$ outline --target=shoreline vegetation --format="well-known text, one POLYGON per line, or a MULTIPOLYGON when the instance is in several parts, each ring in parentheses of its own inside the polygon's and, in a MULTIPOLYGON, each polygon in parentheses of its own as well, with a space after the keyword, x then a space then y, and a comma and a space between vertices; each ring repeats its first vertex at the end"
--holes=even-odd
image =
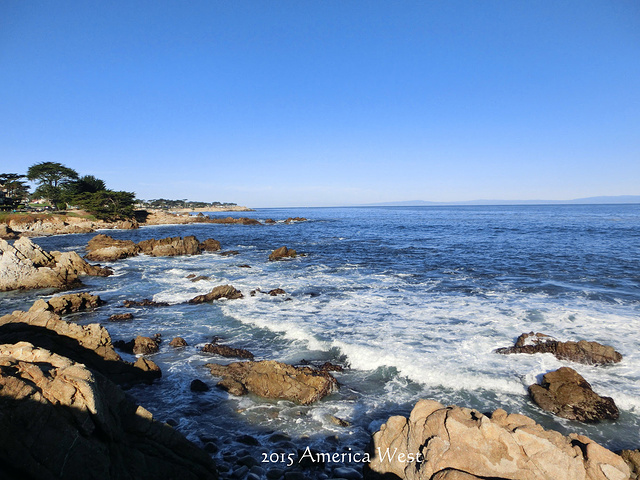
MULTIPOLYGON (((446 406, 428 399, 417 402, 409 417, 392 416, 372 436, 370 450, 336 457, 337 452, 286 451, 294 445, 289 441, 262 448, 282 451, 287 463, 262 462, 256 448, 240 458, 209 455, 221 449, 212 438, 196 446, 128 397, 118 386, 142 381, 151 384, 163 374, 148 355, 158 351, 160 338, 137 337, 129 342, 116 345, 101 324, 78 325, 78 312, 100 308, 102 300, 86 293, 73 293, 35 302, 28 312, 15 311, 0 318, 0 451, 22 450, 2 462, 0 473, 9 478, 26 475, 41 478, 175 478, 178 471, 183 478, 312 479, 348 478, 352 479, 473 480, 488 478, 511 480, 578 478, 589 480, 636 480, 640 471, 640 450, 610 451, 583 435, 565 435, 545 429, 529 417, 500 409, 486 414, 460 406, 446 406), (45 440, 47 454, 27 450, 34 434, 45 440), (125 362, 115 348, 139 354, 135 363, 125 362), (70 322, 60 318, 67 313, 76 314, 70 322)), ((226 364, 210 363, 205 365, 219 381, 217 386, 235 396, 250 393, 267 398, 286 399, 302 405, 317 402, 341 386, 333 375, 343 370, 340 365, 288 365, 272 360, 254 361, 250 351, 213 342, 207 348, 218 356, 250 360, 226 364)), ((10 289, 37 288, 48 286, 33 278, 51 279, 58 289, 78 286, 82 275, 109 276, 109 269, 90 264, 75 252, 46 252, 24 236, 12 244, 1 240, 0 281, 10 280, 10 289)), ((541 386, 530 386, 532 400, 561 417, 563 412, 588 411, 582 417, 596 422, 608 416, 593 416, 603 412, 602 402, 613 400, 593 394, 587 381, 573 370, 562 367, 553 381, 548 375, 541 386), (552 392, 558 405, 546 407, 552 392)), ((220 243, 212 238, 201 242, 194 237, 176 237, 135 243, 99 235, 88 243, 88 260, 113 261, 133 255, 170 256, 221 253, 220 243)), ((519 336, 515 346, 498 350, 496 354, 531 354, 546 350, 572 362, 598 366, 622 358, 612 347, 591 342, 560 342, 543 334, 533 332, 519 336)), ((243 294, 229 285, 219 285, 207 295, 189 300, 189 305, 224 300, 242 302, 243 294)), ((153 212, 146 217, 156 224, 210 222, 210 217, 153 212)), ((58 228, 61 224, 82 228, 70 219, 34 220, 25 231, 37 234, 44 230, 35 224, 58 228)), ((280 246, 265 261, 289 261, 296 252, 280 246)), ((260 448, 259 440, 244 434, 238 442, 260 448)), ((193 392, 209 387, 197 378, 190 383, 193 392)), ((229 223, 262 224, 250 219, 230 219, 229 223)), ((169 344, 173 348, 184 346, 185 341, 178 336, 169 344)), ((146 300, 136 303, 160 308, 164 305, 146 300)), ((282 221, 287 224, 306 220, 301 218, 282 221)), ((349 425, 346 421, 336 418, 336 424, 349 425)))

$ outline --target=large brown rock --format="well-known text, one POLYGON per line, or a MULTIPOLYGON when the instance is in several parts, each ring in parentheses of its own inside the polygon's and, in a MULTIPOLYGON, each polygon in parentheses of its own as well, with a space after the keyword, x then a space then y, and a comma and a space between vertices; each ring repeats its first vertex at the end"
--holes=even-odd
POLYGON ((159 240, 152 239, 139 242, 138 245, 143 253, 153 256, 167 256, 192 255, 201 253, 200 243, 195 236, 188 236, 186 237, 170 237, 159 240))
POLYGON ((30 310, 35 311, 39 310, 52 312, 59 315, 63 315, 82 311, 91 310, 100 306, 106 303, 98 296, 85 292, 81 293, 67 294, 53 297, 47 301, 41 299, 36 301, 30 310))
POLYGON ((551 353, 557 358, 563 360, 568 360, 579 363, 588 364, 603 364, 616 363, 622 361, 622 355, 612 347, 595 342, 591 342, 583 340, 576 342, 573 341, 561 342, 545 334, 531 332, 520 335, 513 347, 506 347, 497 349, 496 353, 504 354, 523 353, 529 354, 542 353, 551 353))
POLYGON ((12 240, 18 238, 18 234, 11 229, 6 223, 0 223, 0 239, 8 240, 12 240))
POLYGON ((593 391, 589 383, 579 374, 574 370, 568 367, 564 367, 544 375, 541 384, 534 384, 529 387, 529 393, 534 402, 541 408, 563 418, 587 422, 593 422, 606 419, 614 420, 618 418, 619 412, 612 398, 600 396, 593 391))
POLYGON ((236 362, 228 365, 210 364, 206 365, 214 376, 222 377, 222 381, 217 385, 236 395, 242 395, 250 392, 263 397, 288 400, 305 405, 313 403, 327 395, 338 390, 338 384, 334 377, 327 373, 318 371, 308 367, 296 367, 275 361, 261 361, 259 362, 236 362))
POLYGON ((454 406, 446 407, 435 401, 419 400, 408 419, 402 416, 391 417, 373 436, 370 462, 365 469, 365 479, 396 478, 411 480, 462 480, 483 479, 506 480, 628 480, 629 468, 622 458, 582 435, 573 434, 566 436, 554 431, 544 429, 527 416, 507 413, 499 408, 489 417, 475 410, 454 406))
POLYGON ((285 246, 282 246, 272 252, 269 256, 269 260, 272 261, 281 260, 287 258, 295 258, 297 254, 295 250, 289 249, 285 246))
POLYGON ((103 376, 70 359, 26 342, 21 342, 14 345, 0 345, 0 478, 70 479, 120 480, 149 479, 217 479, 216 468, 210 457, 166 424, 155 421, 150 413, 127 397, 120 388, 103 376))
POLYGON ((640 450, 622 450, 619 454, 627 464, 631 471, 630 480, 638 480, 640 477, 640 450))
POLYGON ((15 343, 21 341, 27 341, 35 346, 49 350, 71 359, 76 362, 84 364, 93 371, 99 372, 115 382, 122 385, 144 382, 150 382, 154 379, 160 377, 159 372, 142 371, 133 364, 123 361, 114 348, 109 334, 105 328, 96 323, 85 325, 80 325, 62 320, 59 316, 45 309, 42 303, 36 302, 28 312, 15 311, 11 314, 0 317, 0 343, 15 343))
POLYGON ((217 240, 210 238, 202 242, 201 241, 200 247, 202 251, 208 251, 212 252, 215 251, 219 251, 221 248, 221 243, 217 240))
POLYGON ((130 240, 116 240, 109 236, 103 234, 99 234, 94 237, 88 242, 86 258, 93 261, 113 261, 137 255, 141 252, 139 245, 130 240))
POLYGON ((133 354, 144 354, 142 355, 157 353, 159 350, 159 346, 157 341, 149 337, 141 336, 137 336, 134 341, 133 350, 133 354))
POLYGON ((196 304, 210 302, 223 298, 230 299, 236 299, 243 298, 242 292, 229 285, 222 285, 216 287, 210 292, 208 294, 202 295, 197 296, 189 300, 188 303, 196 304))
POLYGON ((20 289, 49 288, 66 288, 80 284, 79 276, 85 275, 106 276, 112 273, 111 269, 90 265, 75 252, 46 252, 27 238, 22 237, 10 245, 4 240, 0 240, 0 291, 20 289))

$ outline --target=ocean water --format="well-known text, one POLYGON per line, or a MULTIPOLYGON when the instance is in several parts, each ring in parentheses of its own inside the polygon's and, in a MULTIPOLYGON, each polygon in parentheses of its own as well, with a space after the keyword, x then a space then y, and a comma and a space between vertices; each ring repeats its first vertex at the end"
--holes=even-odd
MULTIPOLYGON (((241 446, 257 458, 276 449, 268 439, 276 431, 292 439, 278 445, 279 451, 309 446, 320 451, 363 451, 371 435, 391 415, 408 413, 419 398, 429 398, 486 412, 499 408, 528 415, 547 428, 584 434, 613 450, 640 447, 640 205, 547 206, 391 207, 287 209, 262 209, 242 216, 282 220, 294 216, 307 217, 308 222, 259 226, 221 225, 160 226, 107 233, 117 238, 135 240, 189 235, 220 240, 223 250, 239 250, 239 255, 225 257, 213 252, 191 257, 155 258, 141 256, 110 263, 116 274, 106 278, 85 278, 85 289, 109 302, 94 312, 73 317, 81 323, 102 322, 116 340, 160 333, 165 341, 153 359, 163 370, 163 378, 153 385, 133 387, 130 393, 159 419, 170 422, 197 443, 214 441, 221 463, 238 455, 237 436, 248 433, 261 443, 257 446, 241 446), (309 407, 251 396, 235 397, 214 388, 217 381, 203 365, 209 362, 234 362, 198 351, 216 335, 222 343, 251 350, 258 359, 274 359, 289 363, 329 361, 350 367, 335 375, 340 383, 340 391, 309 407), (569 365, 583 375, 600 395, 612 396, 622 413, 618 421, 584 424, 560 419, 540 410, 528 399, 527 388, 545 373, 569 365), (519 334, 531 331, 542 332, 563 340, 591 340, 614 346, 625 358, 620 364, 595 367, 557 360, 551 355, 497 355, 494 349, 512 345, 519 334), (243 299, 195 305, 181 303, 220 284, 232 284, 246 295, 243 299), (283 244, 307 255, 289 261, 268 262, 268 253, 283 244), (170 307, 123 309, 122 300, 146 298, 172 303, 170 307), (188 386, 197 377, 213 388, 207 393, 192 393, 188 386), (109 315, 129 311, 136 317, 130 322, 108 322, 109 315), (250 290, 266 290, 284 288, 287 296, 249 295, 250 290), (167 344, 175 336, 183 336, 191 346, 176 350, 167 344), (191 283, 188 274, 207 275, 209 279, 191 283), (348 428, 335 425, 331 416, 350 421, 348 428)), ((81 250, 93 234, 35 238, 44 249, 81 250)), ((50 292, 1 293, 2 313, 29 306, 36 297, 50 292)))

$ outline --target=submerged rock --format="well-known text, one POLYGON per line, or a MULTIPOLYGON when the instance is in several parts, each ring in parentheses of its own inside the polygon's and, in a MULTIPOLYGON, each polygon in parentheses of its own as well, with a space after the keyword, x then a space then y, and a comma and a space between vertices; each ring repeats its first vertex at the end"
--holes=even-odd
POLYGON ((277 289, 273 289, 268 292, 268 295, 273 296, 281 295, 285 295, 286 294, 285 290, 284 290, 280 288, 275 288, 277 289))
POLYGON ((111 321, 126 321, 130 320, 134 318, 134 315, 131 313, 125 313, 121 314, 114 314, 110 316, 108 320, 111 321))
POLYGON ((108 276, 113 272, 109 269, 98 266, 90 265, 75 252, 47 252, 24 236, 10 245, 4 240, 0 240, 0 291, 20 289, 51 288, 65 288, 81 284, 79 277, 83 275, 102 276, 108 276))
POLYGON ((208 294, 202 295, 197 296, 189 300, 188 303, 195 304, 210 302, 223 298, 230 299, 228 300, 243 298, 242 292, 229 285, 222 285, 214 288, 208 294))
POLYGON ((545 334, 532 332, 521 334, 513 347, 506 347, 497 349, 495 353, 505 354, 524 353, 528 354, 543 353, 551 353, 557 358, 561 360, 568 360, 579 363, 588 364, 601 364, 616 363, 622 361, 622 355, 612 347, 595 342, 591 342, 583 340, 577 342, 571 341, 565 342, 561 342, 545 334))
POLYGON ((507 413, 500 408, 488 417, 475 410, 454 406, 446 407, 435 401, 419 400, 408 419, 402 416, 390 417, 373 436, 371 448, 371 460, 365 468, 365 479, 395 478, 414 480, 471 480, 476 479, 525 480, 558 480, 562 479, 605 480, 628 480, 629 468, 622 458, 582 435, 572 434, 565 436, 557 432, 545 429, 526 416, 507 413))
POLYGON ((127 300, 123 301, 123 306, 127 308, 138 307, 154 307, 169 306, 169 303, 165 302, 157 302, 150 299, 144 299, 140 301, 127 300))
POLYGON ((216 354, 225 357, 252 359, 255 357, 250 351, 240 348, 236 348, 230 347, 226 345, 220 345, 209 343, 202 348, 202 352, 216 354))
POLYGON ((285 245, 273 251, 269 256, 269 261, 274 261, 283 259, 288 258, 294 258, 297 256, 297 252, 292 249, 288 249, 285 245))
POLYGON ((574 370, 568 367, 564 367, 544 375, 541 384, 534 384, 529 387, 529 393, 534 402, 541 408, 563 418, 586 422, 593 422, 608 419, 614 420, 618 418, 619 412, 612 398, 608 397, 602 397, 595 393, 588 382, 574 370))
POLYGON ((26 342, 21 342, 14 345, 0 345, 0 472, 3 478, 130 480, 145 478, 170 479, 217 479, 216 467, 207 453, 199 449, 166 424, 154 420, 150 412, 137 405, 119 388, 105 377, 70 359, 26 342))
POLYGON ((327 395, 338 390, 338 383, 330 374, 307 367, 296 367, 272 360, 266 360, 257 362, 236 362, 228 365, 210 364, 206 365, 214 376, 223 377, 218 386, 236 395, 243 395, 250 392, 263 397, 289 400, 300 404, 307 405, 315 402, 327 395))

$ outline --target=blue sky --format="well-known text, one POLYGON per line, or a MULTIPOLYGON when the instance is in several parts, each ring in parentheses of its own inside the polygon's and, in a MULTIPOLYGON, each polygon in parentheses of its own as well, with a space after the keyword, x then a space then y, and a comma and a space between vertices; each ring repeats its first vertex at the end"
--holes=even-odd
POLYGON ((113 189, 135 191, 139 198, 184 198, 207 201, 228 201, 255 207, 344 205, 407 200, 451 201, 481 199, 565 199, 601 195, 640 194, 640 1, 351 1, 347 0, 285 1, 29 1, 8 0, 0 3, 0 172, 23 172, 34 163, 51 160, 103 179, 113 189))

